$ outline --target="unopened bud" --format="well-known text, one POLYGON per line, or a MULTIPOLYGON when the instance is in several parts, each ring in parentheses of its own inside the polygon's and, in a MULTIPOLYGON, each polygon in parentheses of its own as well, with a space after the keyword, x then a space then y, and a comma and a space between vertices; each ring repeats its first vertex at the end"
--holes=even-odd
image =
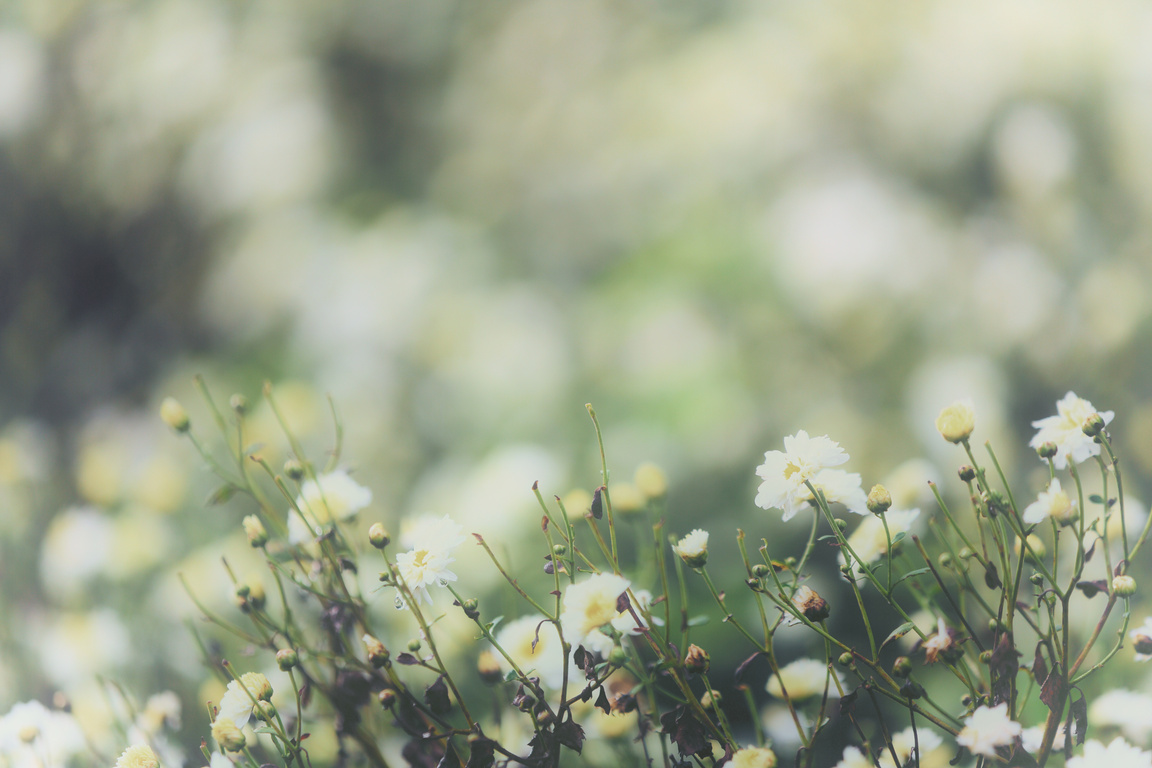
POLYGON ((923 687, 911 679, 907 679, 900 687, 900 693, 904 698, 911 699, 918 699, 922 697, 925 692, 923 687))
POLYGON ((847 526, 847 521, 841 518, 835 518, 834 521, 837 528, 841 531, 845 530, 847 526))
POLYGON ((390 653, 381 641, 369 634, 365 634, 362 639, 365 645, 367 659, 373 667, 378 669, 385 666, 389 663, 390 653))
POLYGON ((1053 441, 1045 441, 1037 449, 1038 456, 1043 459, 1051 459, 1055 457, 1058 452, 1058 447, 1053 441))
POLYGON ((1044 578, 1042 574, 1038 573, 1033 573, 1029 578, 1030 582, 1035 586, 1042 586, 1044 582, 1044 578))
POLYGON ((844 652, 839 655, 837 661, 839 665, 846 667, 852 666, 854 662, 854 658, 852 652, 844 652))
POLYGON ((294 481, 298 481, 304 477, 305 471, 303 463, 297 459, 287 459, 282 467, 285 475, 294 481))
POLYGON ((974 468, 970 465, 965 464, 959 467, 958 471, 958 475, 961 480, 966 483, 971 482, 975 479, 976 473, 974 468))
POLYGON ((1025 559, 1032 562, 1036 562, 1044 558, 1046 554, 1046 547, 1042 539, 1037 534, 1029 534, 1026 538, 1026 546, 1022 545, 1021 541, 1017 538, 1015 546, 1017 556, 1020 556, 1022 548, 1025 559))
POLYGON ((790 570, 795 570, 798 563, 798 559, 793 556, 787 556, 784 561, 785 566, 790 570))
POLYGON ((974 552, 971 548, 967 547, 963 547, 959 550, 958 555, 961 559, 966 560, 970 559, 975 556, 974 552))
POLYGON ((190 428, 190 419, 186 411, 179 401, 171 397, 166 397, 162 402, 160 409, 160 414, 161 418, 170 428, 179 433, 186 433, 190 428))
POLYGON ((242 416, 249 410, 249 401, 244 395, 237 393, 231 396, 229 401, 231 409, 238 415, 242 416))
POLYGON ((410 652, 415 653, 419 651, 421 647, 421 641, 417 638, 413 638, 408 641, 407 648, 410 652))
POLYGON ((262 548, 267 544, 269 537, 266 529, 257 515, 248 515, 243 518, 242 523, 245 532, 250 545, 254 548, 262 548))
POLYGON ((703 674, 707 672, 709 668, 710 660, 709 654, 702 648, 692 643, 688 649, 684 661, 684 666, 687 671, 694 674, 703 674))
POLYGON ((1103 431, 1105 427, 1105 423, 1103 417, 1098 413, 1093 413, 1084 420, 1082 427, 1082 431, 1087 435, 1093 437, 1100 435, 1103 431))
POLYGON ((761 563, 757 563, 752 568, 752 572, 756 577, 761 579, 766 577, 769 575, 770 571, 769 567, 765 564, 761 563))
POLYGON ((988 664, 992 658, 992 650, 986 650, 979 653, 979 661, 984 664, 988 664))
POLYGON ((376 522, 371 525, 368 532, 369 540, 373 547, 379 549, 383 549, 389 545, 391 541, 389 534, 381 522, 376 522))
POLYGON ((562 557, 567 554, 567 549, 566 545, 562 544, 555 544, 552 549, 553 557, 562 557))
POLYGON ((709 533, 702 529, 695 529, 682 538, 673 546, 674 550, 689 567, 700 568, 706 564, 708 557, 708 545, 709 533))
POLYGON ((389 688, 384 688, 378 695, 378 700, 383 707, 390 709, 395 703, 397 698, 395 692, 389 688))
POLYGON ((484 650, 479 656, 477 662, 477 669, 482 681, 489 685, 494 685, 500 682, 503 678, 502 671, 497 657, 490 651, 484 650))
POLYGON ((464 600, 461 606, 466 616, 470 619, 475 619, 479 616, 478 601, 474 598, 469 598, 464 600))
POLYGON ((258 701, 253 710, 253 711, 258 718, 266 722, 270 722, 276 718, 276 707, 269 701, 258 701))
POLYGON ((867 507, 873 514, 882 515, 892 506, 892 498, 890 492, 882 485, 877 484, 872 487, 867 497, 867 507))
POLYGON ((904 656, 900 656, 894 660, 892 670, 893 676, 899 679, 907 679, 911 673, 913 668, 912 663, 908 657, 904 656))
POLYGON ((936 420, 936 428, 946 440, 952 443, 959 443, 966 440, 971 434, 974 428, 975 416, 972 406, 965 402, 957 402, 942 409, 936 420))
POLYGON ((625 665, 628 659, 626 650, 619 646, 614 646, 609 653, 607 660, 610 665, 614 667, 621 667, 625 665))
POLYGON ((211 733, 222 749, 228 752, 238 752, 244 749, 246 742, 244 734, 236 725, 234 721, 226 717, 217 717, 211 727, 211 733))
POLYGON ((799 588, 795 594, 792 601, 794 606, 811 622, 821 622, 829 616, 830 610, 827 602, 814 590, 805 585, 799 588))
POLYGON ((279 650, 276 654, 277 665, 283 672, 296 667, 299 661, 297 652, 289 648, 279 650))
POLYGON ((941 568, 950 569, 953 564, 953 559, 950 553, 945 552, 940 555, 938 559, 938 563, 941 568))
POLYGON ((1129 597, 1136 593, 1137 585, 1133 577, 1126 575, 1117 575, 1112 582, 1112 587, 1114 592, 1122 597, 1129 597))

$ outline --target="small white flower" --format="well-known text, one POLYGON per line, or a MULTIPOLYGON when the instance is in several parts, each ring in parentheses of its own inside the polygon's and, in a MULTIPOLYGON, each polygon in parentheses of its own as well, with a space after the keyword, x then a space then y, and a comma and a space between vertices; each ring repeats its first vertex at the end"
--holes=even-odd
POLYGON ((218 708, 217 719, 226 718, 230 720, 238 727, 242 728, 248 721, 251 715, 255 700, 266 700, 271 696, 272 688, 266 676, 256 672, 249 672, 241 675, 240 679, 229 682, 225 693, 221 698, 218 708))
POLYGON ((785 691, 789 700, 796 701, 815 696, 822 696, 827 685, 829 698, 839 698, 839 691, 835 682, 828 678, 831 673, 842 682, 842 678, 838 672, 830 669, 825 662, 814 659, 799 659, 786 665, 779 670, 779 675, 773 674, 769 676, 766 687, 769 694, 777 698, 785 698, 785 691))
POLYGON ((763 747, 748 747, 737 750, 733 755, 729 764, 733 768, 776 768, 778 762, 775 753, 770 749, 763 747))
MULTIPOLYGON (((303 481, 296 504, 313 528, 322 528, 334 521, 346 519, 370 504, 372 499, 371 490, 358 484, 343 470, 338 470, 303 481)), ((295 545, 311 538, 309 527, 293 509, 288 517, 289 541, 295 545)))
POLYGON ((602 626, 611 623, 620 616, 617 606, 617 600, 630 586, 630 580, 616 574, 598 573, 581 582, 570 585, 564 593, 560 619, 565 638, 574 647, 580 646, 588 635, 602 626))
MULTIPOLYGON (((521 670, 538 677, 543 685, 554 690, 560 690, 563 684, 565 663, 568 662, 570 691, 578 689, 583 682, 583 674, 570 659, 566 658, 555 626, 541 615, 523 617, 503 625, 496 636, 496 642, 512 659, 521 670)), ((503 672, 508 672, 512 667, 502 655, 497 655, 498 662, 503 672)))
POLYGON ((83 733, 71 714, 49 709, 37 701, 16 703, 9 712, 0 719, 0 764, 20 767, 63 768, 72 758, 85 750, 86 745, 83 733))
POLYGON ((965 726, 957 737, 957 743, 968 748, 972 753, 989 757, 996 757, 996 748, 1011 745, 1021 733, 1023 727, 1008 716, 1006 703, 1002 703, 994 707, 981 706, 965 719, 965 726))
POLYGON ((1070 523, 1077 518, 1077 502, 1069 498, 1068 494, 1064 491, 1058 478, 1053 478, 1046 490, 1039 493, 1037 500, 1024 509, 1023 521, 1028 524, 1037 524, 1050 517, 1062 524, 1070 523))
MULTIPOLYGON (((447 567, 456 560, 452 555, 454 549, 465 541, 464 529, 454 522, 448 515, 438 519, 430 518, 424 520, 414 529, 403 536, 401 540, 412 548, 408 551, 397 555, 396 562, 401 579, 417 601, 432 602, 428 587, 434 585, 445 585, 448 581, 457 581, 457 575, 447 567)), ((404 604, 401 597, 397 605, 404 604)))
MULTIPOLYGON (((1085 419, 1097 412, 1090 402, 1079 397, 1070 391, 1057 404, 1058 414, 1035 421, 1031 424, 1039 430, 1029 443, 1030 447, 1037 449, 1046 442, 1051 442, 1057 446, 1057 452, 1052 461, 1057 469, 1066 469, 1069 458, 1074 463, 1080 463, 1089 458, 1100 454, 1101 446, 1082 431, 1085 419)), ((1098 412, 1106 425, 1115 417, 1112 411, 1098 412)))
POLYGON ((115 768, 159 768, 160 764, 159 759, 151 747, 145 744, 139 744, 128 747, 120 756, 115 764, 115 768))
POLYGON ((1121 737, 1117 737, 1106 747, 1097 740, 1089 740, 1085 743, 1083 755, 1074 756, 1066 764, 1066 768, 1120 768, 1152 768, 1152 754, 1126 742, 1121 737))
POLYGON ((756 474, 762 478, 755 501, 756 505, 764 509, 777 508, 782 509, 784 522, 791 519, 813 496, 805 483, 809 482, 823 493, 828 501, 844 503, 851 511, 866 515, 866 495, 860 486, 860 476, 831 468, 847 462, 849 456, 837 443, 826 436, 812 438, 803 429, 792 435, 784 438, 785 451, 766 451, 764 463, 756 468, 756 474))
POLYGON ((1152 734, 1152 695, 1124 689, 1113 689, 1095 698, 1090 705, 1088 714, 1090 723, 1097 727, 1117 727, 1130 739, 1136 742, 1145 743, 1152 734))
POLYGON ((1152 659, 1152 616, 1145 619, 1144 624, 1129 631, 1129 638, 1133 645, 1136 652, 1135 656, 1135 660, 1139 662, 1145 662, 1152 659))
POLYGON ((217 751, 212 753, 209 764, 209 768, 234 768, 234 763, 222 752, 217 751))
POLYGON ((691 567, 700 567, 707 561, 709 532, 702 529, 695 529, 682 538, 672 549, 691 567))
MULTIPOLYGON (((864 563, 870 564, 880 560, 887 553, 888 535, 895 538, 897 534, 909 532, 920 513, 919 509, 904 510, 888 509, 883 518, 872 515, 864 518, 848 538, 848 544, 864 563), (884 530, 887 521, 888 534, 884 530)), ((841 552, 838 556, 841 567, 846 564, 845 553, 841 552)), ((861 576, 859 565, 854 562, 854 571, 861 576)))
MULTIPOLYGON (((922 757, 942 745, 942 739, 936 732, 927 728, 918 728, 915 734, 910 727, 892 735, 892 746, 899 759, 899 766, 919 764, 924 762, 922 757), (921 759, 919 763, 909 762, 916 750, 917 740, 919 745, 921 759)), ((879 760, 881 768, 899 768, 893 761, 890 750, 884 749, 880 751, 879 760)))
MULTIPOLYGON (((1043 724, 1022 730, 1021 735, 1021 742, 1024 749, 1030 753, 1038 754, 1042 748, 1044 735, 1046 728, 1043 724)), ((1065 739, 1065 727, 1063 722, 1058 728, 1052 744, 1052 750, 1063 750, 1065 739)))
POLYGON ((834 768, 873 768, 874 763, 866 757, 864 753, 859 748, 850 746, 845 748, 842 760, 835 765, 834 768))

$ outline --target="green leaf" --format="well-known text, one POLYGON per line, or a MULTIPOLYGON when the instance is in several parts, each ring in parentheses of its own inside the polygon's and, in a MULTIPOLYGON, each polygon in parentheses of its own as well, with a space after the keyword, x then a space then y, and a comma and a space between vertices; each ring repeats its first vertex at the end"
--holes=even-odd
POLYGON ((694 627, 706 624, 710 621, 710 617, 707 615, 699 615, 688 619, 688 627, 694 627))
POLYGON ((488 632, 491 632, 495 626, 501 622, 504 617, 501 615, 496 617, 485 625, 488 632))
POLYGON ((909 578, 927 573, 929 573, 931 569, 926 567, 910 571, 902 575, 894 584, 894 586, 909 578))
POLYGON ((235 485, 230 484, 226 484, 216 489, 208 498, 207 503, 209 506, 223 504, 234 496, 238 489, 235 485))
POLYGON ((896 533, 896 535, 892 537, 892 545, 894 546, 902 541, 906 536, 906 532, 901 532, 896 533))
POLYGON ((1096 504, 1104 504, 1104 498, 1098 494, 1092 494, 1088 497, 1090 501, 1096 504))
POLYGON ((883 642, 880 647, 881 649, 890 642, 898 639, 909 633, 915 626, 913 622, 907 622, 894 629, 883 642))
MULTIPOLYGON (((505 674, 504 679, 507 683, 517 679, 518 675, 515 669, 511 669, 505 674)), ((530 674, 529 672, 525 674, 530 674)))

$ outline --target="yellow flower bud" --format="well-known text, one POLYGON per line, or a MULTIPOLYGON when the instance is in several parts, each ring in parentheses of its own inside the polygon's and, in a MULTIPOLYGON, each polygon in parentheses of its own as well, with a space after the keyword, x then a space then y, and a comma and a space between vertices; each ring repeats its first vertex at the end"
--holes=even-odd
POLYGON ((186 411, 179 401, 172 397, 166 397, 162 402, 160 409, 160 415, 162 419, 169 427, 178 432, 183 433, 188 431, 190 427, 190 420, 186 411))

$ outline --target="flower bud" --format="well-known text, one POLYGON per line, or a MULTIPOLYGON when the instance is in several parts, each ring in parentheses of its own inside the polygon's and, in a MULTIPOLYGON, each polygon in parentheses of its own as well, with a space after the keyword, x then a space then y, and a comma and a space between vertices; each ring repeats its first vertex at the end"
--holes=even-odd
POLYGON ((242 416, 248 411, 249 405, 248 399, 242 394, 236 393, 231 396, 229 402, 232 409, 237 415, 242 416))
POLYGON ((974 551, 968 547, 963 547, 958 551, 958 555, 961 559, 966 560, 973 558, 975 555, 974 551))
POLYGON ((254 714, 261 720, 266 722, 270 722, 276 718, 276 707, 269 701, 258 701, 253 710, 254 714))
POLYGON ((421 646, 421 642, 419 638, 413 638, 408 641, 407 648, 408 650, 413 653, 419 652, 421 646))
POLYGON ((938 559, 938 563, 941 568, 950 569, 953 564, 953 559, 950 553, 945 552, 940 555, 938 559))
POLYGON ((854 662, 854 658, 852 652, 844 652, 837 658, 837 663, 845 667, 851 667, 854 662))
POLYGON ((648 499, 661 499, 667 494, 667 479, 663 471, 655 464, 648 461, 638 466, 633 479, 633 483, 639 492, 648 499))
POLYGON ((254 548, 263 548, 267 543, 269 538, 268 533, 258 516, 254 515, 248 515, 243 518, 242 523, 245 532, 250 545, 254 548))
POLYGON ((389 545, 391 541, 389 534, 381 522, 376 522, 371 525, 368 532, 369 540, 373 547, 379 549, 383 549, 389 545))
POLYGON ((923 686, 908 678, 900 687, 900 693, 904 698, 911 699, 920 699, 925 693, 923 686))
POLYGON ((974 481, 976 474, 975 469, 970 465, 965 464, 959 467, 958 472, 959 478, 964 482, 968 483, 974 481))
POLYGON ((1147 620, 1144 625, 1135 629, 1129 631, 1129 638, 1132 642, 1135 651, 1142 656, 1152 655, 1152 635, 1149 630, 1147 620))
MULTIPOLYGON (((1027 548, 1024 549, 1024 556, 1028 561, 1035 562, 1045 557, 1046 553, 1046 547, 1042 539, 1037 534, 1029 534, 1026 538, 1027 548)), ((1015 545, 1016 554, 1020 557, 1022 546, 1021 541, 1017 539, 1015 545)))
POLYGON ((186 433, 190 428, 190 418, 181 403, 172 397, 166 397, 162 402, 160 409, 160 414, 161 418, 170 428, 179 433, 186 433))
POLYGON ((384 688, 378 695, 378 700, 382 706, 390 709, 395 703, 397 697, 394 691, 389 688, 384 688))
POLYGON ((289 459, 284 462, 283 468, 284 474, 291 479, 295 481, 301 480, 305 474, 305 469, 303 463, 297 459, 289 459))
POLYGON ((503 674, 498 659, 491 651, 485 650, 479 655, 477 663, 477 669, 482 681, 489 685, 495 685, 503 680, 503 674))
POLYGON ((1135 594, 1137 586, 1133 577, 1126 575, 1118 575, 1113 579, 1112 584, 1113 592, 1123 597, 1129 597, 1135 594))
POLYGON ((1042 586, 1044 582, 1044 578, 1042 574, 1038 573, 1033 573, 1029 578, 1030 582, 1035 586, 1042 586))
POLYGON ((905 656, 900 656, 894 660, 892 668, 892 674, 895 678, 902 679, 908 678, 912 671, 912 662, 905 656))
MULTIPOLYGON (((115 763, 115 768, 160 768, 160 760, 151 747, 146 744, 139 744, 128 747, 120 756, 115 763)), ((28 738, 26 732, 29 727, 38 733, 38 729, 34 726, 28 726, 19 733, 20 739, 30 744, 36 737, 28 738)), ((44 764, 38 759, 28 760, 26 764, 35 765, 40 765, 44 764)))
POLYGON ((785 566, 790 570, 794 570, 798 564, 798 560, 793 556, 787 556, 784 561, 785 566))
POLYGON ((821 622, 829 616, 830 610, 826 601, 814 590, 805 585, 799 588, 795 594, 792 601, 794 606, 811 622, 821 622))
POLYGON ((769 575, 770 571, 769 567, 765 564, 761 563, 757 563, 752 568, 752 572, 756 577, 761 579, 766 577, 769 575))
POLYGON ((365 645, 367 658, 370 663, 373 667, 378 669, 387 665, 390 658, 390 653, 381 641, 369 634, 365 634, 362 639, 365 645))
POLYGON ((478 601, 474 598, 469 598, 464 600, 461 606, 466 616, 470 619, 475 619, 479 616, 478 601))
POLYGON ((296 667, 299 661, 297 652, 293 649, 287 648, 279 650, 276 654, 277 665, 283 672, 296 667))
POLYGON ((226 717, 217 717, 211 728, 211 733, 222 749, 228 752, 239 752, 246 746, 246 739, 242 731, 235 725, 234 721, 226 717))
POLYGON ((566 545, 562 544, 555 544, 552 548, 552 552, 554 557, 564 557, 567 553, 567 549, 566 545))
POLYGON ((691 644, 688 649, 684 661, 684 666, 687 671, 694 674, 703 674, 708 671, 710 663, 710 658, 708 653, 703 649, 695 644, 691 644))
POLYGON ((1044 441, 1037 449, 1037 453, 1040 458, 1045 460, 1054 458, 1058 452, 1058 447, 1053 441, 1044 441))
POLYGON ((690 568, 701 568, 706 564, 708 556, 708 532, 701 529, 696 529, 679 540, 673 549, 690 568))
POLYGON ((942 409, 936 420, 936 428, 946 440, 952 443, 959 443, 966 440, 971 434, 974 428, 975 416, 973 408, 967 402, 957 402, 942 409))
POLYGON ((874 515, 883 515, 892 505, 892 497, 888 490, 882 485, 877 484, 872 487, 867 497, 867 507, 874 515))
POLYGON ((700 704, 705 709, 711 709, 719 704, 722 699, 721 693, 719 691, 712 689, 704 692, 700 698, 700 704))
POLYGON ((1084 419, 1082 430, 1087 436, 1094 437, 1100 435, 1103 431, 1105 427, 1105 423, 1103 417, 1098 413, 1093 413, 1084 419))
POLYGON ((614 667, 621 667, 625 665, 628 659, 626 650, 619 646, 614 646, 608 655, 607 662, 614 667))

